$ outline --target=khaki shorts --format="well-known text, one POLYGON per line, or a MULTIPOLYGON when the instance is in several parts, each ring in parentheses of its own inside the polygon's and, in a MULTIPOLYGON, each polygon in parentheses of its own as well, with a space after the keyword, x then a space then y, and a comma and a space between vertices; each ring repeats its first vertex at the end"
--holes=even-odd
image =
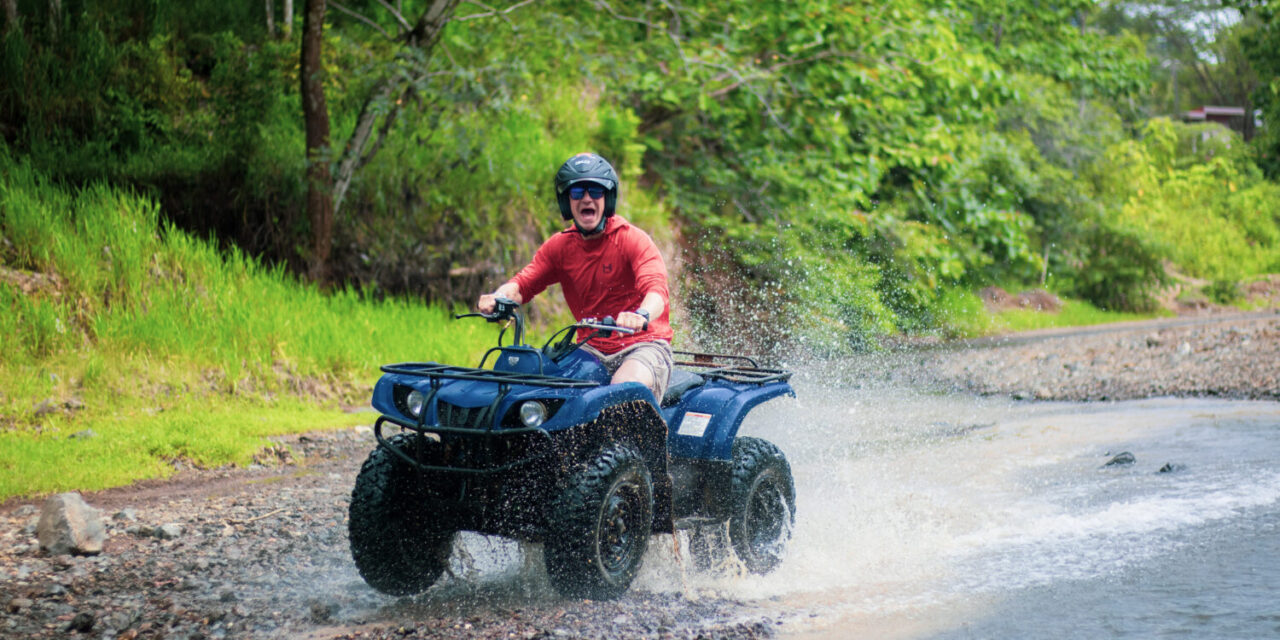
POLYGON ((643 342, 632 345, 612 354, 605 354, 587 344, 581 348, 598 358, 611 377, 625 361, 635 361, 641 363, 650 370, 655 384, 651 388, 658 403, 661 404, 662 398, 668 385, 670 375, 674 366, 672 350, 669 343, 663 339, 658 341, 643 342))

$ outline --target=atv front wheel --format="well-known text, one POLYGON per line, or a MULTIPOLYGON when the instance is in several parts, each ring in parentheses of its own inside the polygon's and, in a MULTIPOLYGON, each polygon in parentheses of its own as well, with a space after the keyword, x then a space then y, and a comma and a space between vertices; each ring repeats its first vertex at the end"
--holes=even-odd
POLYGON ((779 562, 790 535, 795 513, 795 492, 790 467, 783 453, 772 443, 757 438, 740 437, 733 444, 733 469, 731 515, 729 523, 729 537, 736 554, 750 572, 764 575, 773 570, 779 562))
POLYGON ((601 600, 614 598, 626 591, 639 569, 652 528, 653 504, 651 477, 642 456, 629 445, 617 443, 607 446, 569 475, 547 512, 548 535, 544 550, 547 570, 555 590, 567 597, 580 597, 601 600))
MULTIPOLYGON (((349 538, 353 558, 361 576, 373 588, 390 595, 401 596, 419 593, 431 586, 445 570, 456 532, 432 519, 424 503, 426 492, 415 469, 384 446, 379 446, 367 457, 356 480, 349 509, 349 538)), ((405 433, 389 438, 390 445, 412 452, 414 435, 405 433)))

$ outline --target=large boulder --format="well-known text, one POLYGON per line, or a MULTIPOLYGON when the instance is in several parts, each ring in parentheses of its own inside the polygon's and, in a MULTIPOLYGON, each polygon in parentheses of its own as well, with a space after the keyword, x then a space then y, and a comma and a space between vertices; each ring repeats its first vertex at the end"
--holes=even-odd
POLYGON ((71 553, 82 555, 94 555, 101 552, 106 538, 106 530, 99 510, 88 505, 78 493, 70 492, 49 497, 43 505, 37 528, 37 535, 40 547, 53 556, 71 553))

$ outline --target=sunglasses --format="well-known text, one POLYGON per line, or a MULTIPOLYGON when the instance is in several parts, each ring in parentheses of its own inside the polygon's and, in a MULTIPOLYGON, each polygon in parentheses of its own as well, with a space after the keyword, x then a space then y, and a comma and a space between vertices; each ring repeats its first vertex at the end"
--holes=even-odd
POLYGON ((569 188, 569 197, 573 200, 581 200, 585 195, 589 195, 592 199, 599 199, 603 197, 605 193, 605 187, 594 185, 592 186, 574 186, 569 188))

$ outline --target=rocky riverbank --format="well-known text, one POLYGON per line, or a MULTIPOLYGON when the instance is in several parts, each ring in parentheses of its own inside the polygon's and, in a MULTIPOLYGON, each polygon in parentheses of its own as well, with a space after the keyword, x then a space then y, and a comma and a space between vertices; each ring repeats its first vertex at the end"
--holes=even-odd
POLYGON ((352 565, 346 538, 346 513, 356 471, 374 443, 368 428, 281 438, 276 450, 289 452, 278 466, 182 472, 173 479, 85 495, 86 502, 100 510, 107 540, 97 555, 49 554, 39 548, 36 532, 43 501, 10 503, 0 509, 0 638, 206 639, 227 638, 566 638, 710 638, 743 639, 768 637, 773 622, 750 614, 746 606, 728 601, 633 590, 613 603, 557 598, 536 569, 489 586, 464 569, 452 583, 416 599, 395 599, 376 593, 362 582, 352 565))
POLYGON ((868 373, 883 382, 1022 399, 1078 401, 1122 400, 1166 396, 1280 400, 1280 310, 1241 314, 1219 314, 1081 328, 1024 333, 899 352, 875 361, 868 373))

